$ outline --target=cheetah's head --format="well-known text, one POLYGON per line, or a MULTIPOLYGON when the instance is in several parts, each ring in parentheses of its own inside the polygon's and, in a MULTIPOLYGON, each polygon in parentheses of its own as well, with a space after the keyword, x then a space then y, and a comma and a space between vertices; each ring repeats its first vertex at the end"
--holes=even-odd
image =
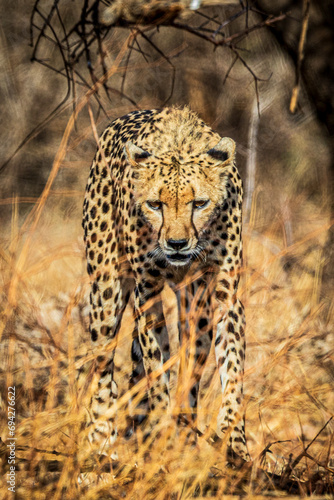
POLYGON ((227 196, 226 183, 229 168, 234 161, 235 151, 235 142, 229 138, 223 138, 213 147, 198 155, 183 158, 181 153, 174 152, 160 157, 149 153, 129 142, 125 145, 125 153, 128 163, 135 173, 135 197, 137 205, 153 230, 156 239, 153 254, 161 259, 162 254, 169 263, 175 266, 184 266, 204 253, 206 244, 206 232, 219 213, 222 204, 227 196))

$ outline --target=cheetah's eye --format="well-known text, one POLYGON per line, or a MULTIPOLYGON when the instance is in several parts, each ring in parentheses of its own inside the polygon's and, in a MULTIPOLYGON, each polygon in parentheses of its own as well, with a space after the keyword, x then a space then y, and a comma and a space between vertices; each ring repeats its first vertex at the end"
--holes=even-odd
POLYGON ((194 200, 193 203, 193 207, 196 209, 201 209, 205 207, 209 204, 210 200, 194 200))
POLYGON ((146 202, 148 206, 148 207, 152 209, 153 210, 157 210, 155 211, 161 210, 162 206, 162 203, 159 201, 148 201, 146 202))

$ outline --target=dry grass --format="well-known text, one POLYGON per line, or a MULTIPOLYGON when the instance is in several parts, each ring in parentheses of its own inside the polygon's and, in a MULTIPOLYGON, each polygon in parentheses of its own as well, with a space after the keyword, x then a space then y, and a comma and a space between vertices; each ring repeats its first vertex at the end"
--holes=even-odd
MULTIPOLYGON (((300 483, 299 493, 324 492, 333 493, 331 451, 334 424, 330 421, 321 433, 316 435, 333 414, 333 336, 331 319, 323 317, 319 294, 323 261, 322 249, 329 223, 322 211, 301 195, 297 201, 299 205, 299 223, 294 226, 294 241, 289 241, 289 212, 268 222, 263 215, 264 207, 254 193, 250 221, 244 228, 245 258, 241 294, 246 309, 248 342, 245 379, 247 436, 251 455, 254 460, 253 470, 227 468, 224 447, 213 447, 206 439, 215 424, 220 395, 217 372, 203 394, 198 426, 205 434, 194 444, 187 427, 176 428, 174 420, 161 416, 161 432, 143 443, 141 430, 127 441, 122 434, 127 425, 128 406, 131 394, 127 389, 131 327, 131 315, 123 325, 116 355, 117 377, 121 392, 117 414, 120 437, 118 441, 119 464, 112 474, 104 472, 96 457, 87 463, 83 447, 85 432, 80 429, 86 395, 81 395, 76 385, 76 369, 93 358, 87 331, 87 296, 88 286, 80 231, 81 191, 59 191, 53 181, 60 167, 77 169, 76 162, 64 161, 68 138, 74 123, 70 123, 56 157, 53 169, 43 194, 23 224, 18 217, 18 201, 13 200, 11 229, 7 240, 3 237, 0 249, 2 286, 1 334, 2 390, 1 437, 5 444, 8 436, 7 419, 7 387, 16 386, 16 498, 88 498, 175 499, 232 494, 260 495, 268 492, 271 486, 256 473, 258 466, 278 475, 316 438, 307 451, 308 455, 296 463, 288 476, 293 493, 299 492, 293 488, 300 483), (67 195, 73 200, 65 211, 59 212, 59 193, 67 195), (96 475, 83 474, 81 485, 77 480, 80 472, 93 470, 96 475)), ((0 491, 4 499, 9 494, 4 473, 0 491)), ((206 368, 208 377, 214 362, 211 357, 206 368)), ((3 471, 7 472, 5 459, 3 471)))

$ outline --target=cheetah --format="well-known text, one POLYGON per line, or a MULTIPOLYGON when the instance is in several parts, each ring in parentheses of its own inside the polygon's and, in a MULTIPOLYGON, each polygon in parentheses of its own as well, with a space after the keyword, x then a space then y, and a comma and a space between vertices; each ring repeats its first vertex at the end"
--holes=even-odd
POLYGON ((136 321, 132 339, 132 386, 146 376, 148 389, 147 398, 149 409, 159 408, 167 412, 170 407, 169 372, 162 367, 171 354, 161 295, 166 283, 175 292, 179 310, 178 330, 180 346, 187 344, 188 357, 193 362, 188 404, 195 419, 200 379, 213 341, 221 384, 222 398, 217 424, 218 436, 226 434, 233 452, 249 461, 244 426, 243 381, 245 350, 245 320, 243 307, 237 296, 242 257, 241 221, 242 217, 242 182, 235 165, 235 142, 229 138, 222 138, 203 122, 188 108, 168 107, 163 109, 135 111, 113 121, 101 136, 97 152, 91 168, 85 196, 83 225, 87 259, 87 268, 91 282, 90 332, 93 344, 101 347, 103 352, 95 361, 96 391, 91 398, 87 431, 91 447, 99 453, 113 456, 117 433, 114 408, 117 398, 117 386, 114 376, 114 352, 123 314, 129 300, 133 301, 136 321))

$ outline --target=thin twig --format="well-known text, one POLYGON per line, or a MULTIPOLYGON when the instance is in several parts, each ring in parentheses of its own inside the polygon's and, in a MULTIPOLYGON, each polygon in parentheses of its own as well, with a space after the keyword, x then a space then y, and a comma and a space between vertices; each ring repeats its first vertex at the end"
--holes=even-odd
POLYGON ((332 420, 333 416, 329 418, 329 419, 316 435, 310 442, 307 446, 296 458, 292 463, 291 466, 289 463, 286 469, 282 475, 282 481, 288 476, 292 473, 293 470, 303 457, 305 457, 309 448, 332 420))
POLYGON ((306 40, 306 35, 308 26, 310 10, 310 0, 303 0, 303 17, 301 33, 298 48, 298 56, 296 68, 296 80, 295 85, 293 89, 291 98, 290 103, 290 112, 295 114, 297 107, 300 88, 301 74, 302 63, 304 58, 304 51, 306 40))

